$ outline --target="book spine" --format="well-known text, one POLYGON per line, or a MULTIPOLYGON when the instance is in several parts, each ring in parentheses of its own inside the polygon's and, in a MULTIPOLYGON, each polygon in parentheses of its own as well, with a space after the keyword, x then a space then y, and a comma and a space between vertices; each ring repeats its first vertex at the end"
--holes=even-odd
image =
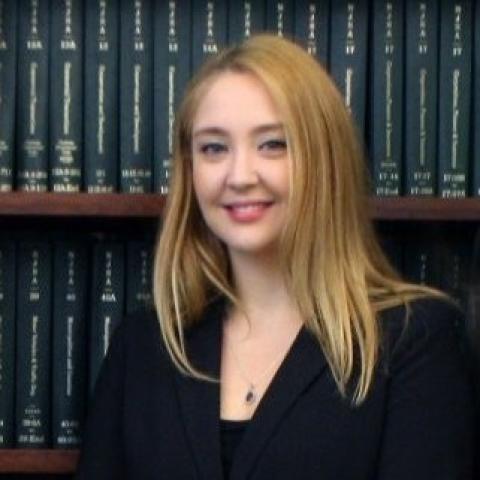
POLYGON ((72 448, 80 446, 81 442, 85 406, 86 384, 86 319, 87 253, 87 244, 62 241, 58 241, 55 245, 54 257, 53 314, 53 353, 52 412, 52 429, 53 447, 58 448, 72 448))
POLYGON ((468 188, 469 140, 471 89, 471 72, 472 14, 472 5, 471 0, 442 0, 441 5, 440 35, 439 112, 438 153, 438 188, 439 196, 446 198, 461 198, 466 197, 468 188))
POLYGON ((231 45, 238 43, 250 37, 252 34, 259 33, 265 30, 265 5, 264 1, 260 0, 247 1, 229 0, 228 7, 228 38, 227 43, 231 45))
POLYGON ((18 255, 17 321, 16 382, 16 432, 17 446, 22 448, 31 447, 47 447, 50 443, 50 364, 51 342, 50 338, 51 328, 51 252, 50 245, 46 242, 23 242, 19 244, 18 255))
POLYGON ((173 128, 176 111, 190 77, 191 53, 191 3, 187 0, 166 2, 162 0, 155 0, 154 55, 154 159, 154 191, 167 195, 169 182, 171 162, 173 151, 173 128))
POLYGON ((474 62, 473 91, 474 101, 473 132, 477 132, 473 136, 473 180, 474 184, 472 189, 474 196, 480 196, 480 136, 478 133, 480 130, 480 0, 475 1, 475 18, 474 23, 475 27, 474 40, 474 62))
POLYGON ((331 4, 330 30, 331 34, 330 45, 330 68, 332 76, 345 99, 345 105, 352 115, 360 136, 364 136, 365 128, 367 77, 368 25, 368 0, 337 0, 331 4))
POLYGON ((369 125, 370 151, 373 167, 374 191, 376 196, 397 196, 401 195, 402 166, 403 88, 403 2, 397 1, 373 0, 373 50, 371 84, 371 113, 369 125))
POLYGON ((48 92, 49 78, 48 63, 49 41, 49 0, 19 0, 17 13, 18 17, 18 71, 16 134, 17 138, 16 172, 17 190, 44 192, 48 187, 48 92))
POLYGON ((118 0, 86 0, 85 5, 85 61, 84 65, 85 73, 84 79, 85 85, 84 140, 84 160, 85 190, 89 193, 110 193, 118 190, 118 96, 119 62, 118 58, 119 16, 119 7, 118 0))
POLYGON ((125 193, 147 193, 152 191, 153 117, 153 93, 152 70, 153 57, 152 50, 152 21, 153 5, 150 0, 121 0, 120 75, 120 90, 122 94, 122 100, 120 104, 120 161, 121 191, 125 193))
POLYGON ((13 189, 14 136, 16 85, 16 77, 17 13, 17 4, 16 0, 0 0, 0 192, 7 192, 13 189))
POLYGON ((127 246, 126 283, 126 312, 130 313, 153 305, 152 288, 152 245, 144 241, 128 241, 127 246))
POLYGON ((96 380, 103 360, 107 352, 111 336, 116 327, 120 322, 124 313, 124 296, 125 283, 124 248, 121 243, 102 241, 95 244, 93 250, 93 274, 91 303, 92 313, 90 318, 89 339, 89 392, 93 395, 96 380))
POLYGON ((55 192, 79 192, 82 187, 82 176, 83 94, 83 0, 63 0, 56 3, 51 10, 50 75, 50 91, 49 98, 50 120, 50 189, 55 192))
POLYGON ((217 0, 213 1, 201 0, 193 0, 192 9, 192 19, 194 19, 192 26, 192 69, 194 73, 209 56, 217 54, 226 45, 227 39, 227 34, 226 27, 228 18, 227 15, 227 0, 217 0))
POLYGON ((437 144, 436 129, 437 122, 438 32, 439 10, 437 0, 406 0, 406 48, 405 55, 406 59, 405 86, 405 139, 404 143, 405 187, 405 195, 420 196, 431 196, 435 194, 436 180, 436 148, 437 144))
POLYGON ((278 36, 293 39, 294 35, 294 0, 279 1, 275 0, 266 0, 266 30, 278 36))
POLYGON ((296 0, 295 5, 295 39, 301 45, 326 68, 328 68, 329 40, 329 34, 330 6, 328 0, 318 0, 314 1, 304 0, 296 0))
POLYGON ((15 373, 15 296, 16 274, 16 250, 14 241, 2 240, 0 244, 0 374, 0 448, 11 448, 14 444, 15 373))

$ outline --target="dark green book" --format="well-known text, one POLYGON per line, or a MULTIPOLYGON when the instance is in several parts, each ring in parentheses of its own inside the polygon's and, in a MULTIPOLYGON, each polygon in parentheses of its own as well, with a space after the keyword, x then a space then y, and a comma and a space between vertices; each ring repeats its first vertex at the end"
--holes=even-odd
POLYGON ((54 245, 53 312, 52 419, 52 435, 54 448, 76 448, 81 444, 85 407, 87 376, 86 350, 87 298, 87 279, 88 257, 87 244, 81 241, 57 240, 54 245))
POLYGON ((265 30, 265 2, 261 0, 245 1, 229 0, 228 7, 228 44, 230 45, 239 43, 254 34, 259 33, 265 30))
POLYGON ((301 45, 312 55, 326 68, 328 69, 330 13, 330 4, 328 0, 318 0, 314 1, 308 0, 296 0, 294 16, 295 20, 295 27, 294 29, 296 41, 301 45))
POLYGON ((39 0, 34 2, 30 0, 18 0, 18 40, 17 45, 18 59, 17 82, 16 153, 16 177, 18 190, 42 192, 48 190, 48 109, 49 75, 48 61, 49 53, 49 20, 50 0, 39 0))
POLYGON ((51 320, 51 247, 47 241, 21 241, 18 246, 17 319, 16 350, 16 433, 17 447, 23 448, 46 447, 50 445, 51 420, 51 320))
POLYGON ((281 37, 285 37, 292 40, 294 36, 294 0, 279 1, 277 0, 266 0, 266 30, 273 34, 281 37))
POLYGON ((475 27, 474 36, 474 55, 473 86, 473 103, 474 107, 473 124, 473 132, 475 132, 472 139, 473 151, 473 185, 472 192, 474 196, 480 196, 480 119, 480 1, 477 0, 475 4, 474 23, 475 27))
POLYGON ((103 360, 107 352, 112 333, 120 322, 124 314, 125 267, 124 262, 124 247, 122 243, 113 241, 102 240, 95 243, 93 249, 92 272, 91 315, 88 335, 89 355, 89 391, 92 395, 96 380, 103 360))
POLYGON ((173 129, 176 111, 190 76, 191 56, 191 0, 171 1, 155 0, 154 31, 154 143, 154 191, 165 195, 168 191, 173 144, 173 129))
POLYGON ((439 115, 438 148, 438 195, 444 198, 462 198, 468 196, 469 176, 471 95, 472 27, 472 0, 441 0, 441 9, 439 61, 439 115))
POLYGON ((120 0, 120 93, 120 185, 122 193, 148 193, 152 191, 153 120, 153 4, 151 0, 120 0))
POLYGON ((84 96, 84 182, 85 190, 90 193, 110 193, 118 190, 118 142, 119 100, 118 96, 119 64, 119 51, 118 47, 119 31, 119 7, 118 0, 99 1, 95 0, 86 0, 85 5, 85 49, 84 78, 85 85, 84 96))
POLYGON ((372 164, 372 172, 374 187, 374 194, 378 196, 401 196, 403 125, 403 82, 404 64, 403 59, 404 19, 403 2, 398 1, 394 2, 385 0, 373 0, 372 7, 372 34, 373 38, 370 79, 371 84, 369 134, 370 155, 372 164))
POLYGON ((50 63, 50 92, 49 96, 50 142, 49 172, 50 176, 50 189, 55 192, 78 192, 82 189, 83 103, 83 0, 70 0, 52 3, 51 16, 50 63))
POLYGON ((352 115, 357 127, 360 137, 364 137, 365 127, 367 88, 367 62, 368 42, 368 0, 337 0, 331 3, 330 36, 330 71, 340 91, 345 99, 345 105, 352 115))
POLYGON ((405 186, 404 191, 406 195, 419 196, 432 196, 436 193, 437 153, 437 103, 438 59, 439 5, 438 0, 406 0, 405 9, 406 24, 405 47, 405 119, 404 150, 405 186))
POLYGON ((14 240, 0 239, 0 374, 0 448, 12 448, 15 442, 14 437, 15 377, 15 310, 16 278, 16 248, 14 240))
POLYGON ((202 0, 192 0, 192 69, 194 73, 199 67, 209 56, 217 54, 227 44, 227 0, 216 0, 212 1, 202 0))
POLYGON ((13 190, 14 147, 15 115, 16 81, 16 56, 17 34, 17 0, 0 0, 0 192, 5 192, 13 190))
POLYGON ((153 306, 152 283, 153 247, 151 242, 130 240, 127 244, 126 284, 126 312, 130 313, 153 306))

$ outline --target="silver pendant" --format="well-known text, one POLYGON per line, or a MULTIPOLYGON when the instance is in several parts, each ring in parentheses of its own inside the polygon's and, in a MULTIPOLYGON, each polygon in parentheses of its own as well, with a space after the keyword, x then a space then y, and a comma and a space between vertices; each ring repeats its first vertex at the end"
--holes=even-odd
POLYGON ((256 398, 257 398, 254 390, 254 386, 252 385, 248 391, 245 398, 245 402, 249 405, 250 405, 256 402, 256 398))

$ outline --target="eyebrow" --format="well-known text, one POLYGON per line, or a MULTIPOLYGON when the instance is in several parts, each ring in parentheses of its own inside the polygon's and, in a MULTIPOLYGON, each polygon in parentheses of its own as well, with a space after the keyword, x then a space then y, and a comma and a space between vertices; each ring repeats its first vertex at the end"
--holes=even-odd
MULTIPOLYGON (((212 126, 208 126, 197 129, 192 133, 192 139, 203 134, 220 135, 224 136, 228 135, 228 131, 220 127, 212 126)), ((252 133, 256 134, 263 133, 271 131, 280 130, 284 130, 284 125, 281 123, 274 123, 270 124, 265 124, 259 125, 253 129, 252 133)))

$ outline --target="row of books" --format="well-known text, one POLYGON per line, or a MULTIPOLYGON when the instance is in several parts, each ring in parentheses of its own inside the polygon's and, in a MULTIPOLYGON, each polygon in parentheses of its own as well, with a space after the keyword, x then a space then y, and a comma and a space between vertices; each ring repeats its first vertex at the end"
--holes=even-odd
POLYGON ((123 192, 128 193, 167 192, 175 111, 189 77, 208 56, 255 33, 267 31, 296 40, 327 67, 342 92, 369 150, 374 194, 381 196, 413 195, 455 198, 480 195, 480 97, 478 84, 480 77, 480 0, 316 0, 257 1, 208 0, 0 0, 0 192, 11 190, 69 192, 123 192))
POLYGON ((126 314, 149 306, 152 302, 151 285, 152 243, 147 241, 110 239, 74 240, 66 238, 33 240, 21 238, 17 240, 0 240, 0 449, 15 446, 22 448, 52 446, 59 448, 79 447, 86 407, 113 331, 126 314))

